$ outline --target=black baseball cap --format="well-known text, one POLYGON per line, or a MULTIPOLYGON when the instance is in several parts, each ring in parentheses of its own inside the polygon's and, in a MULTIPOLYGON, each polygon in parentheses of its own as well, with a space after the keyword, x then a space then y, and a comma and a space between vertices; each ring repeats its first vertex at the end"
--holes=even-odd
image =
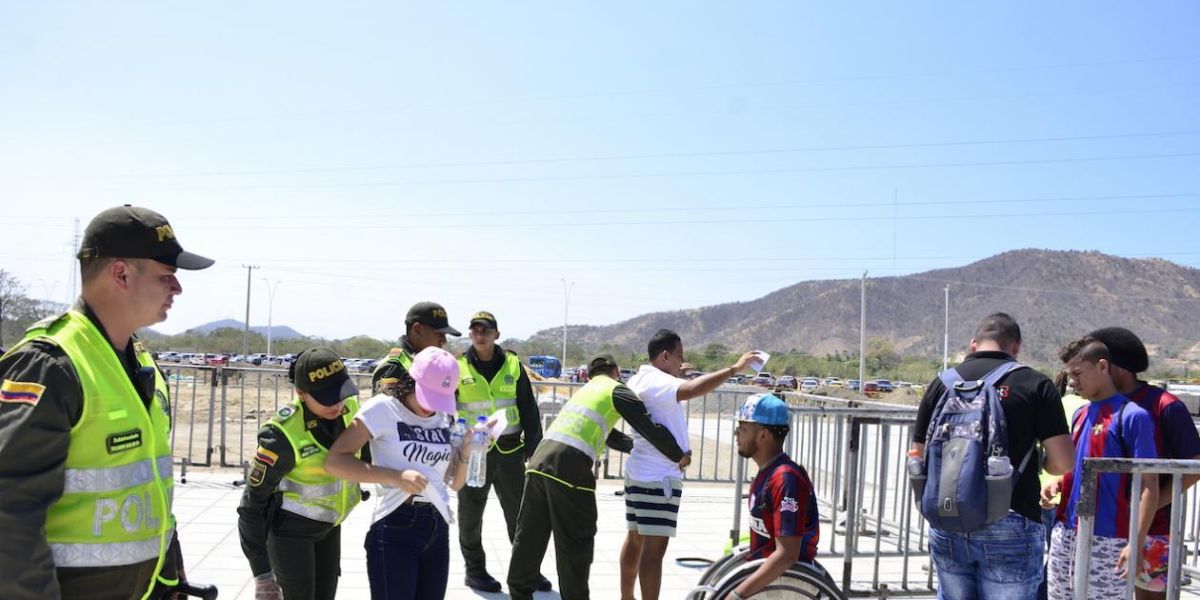
POLYGON ((151 259, 164 264, 187 270, 198 270, 207 268, 214 264, 213 260, 183 250, 169 222, 160 214, 151 210, 127 205, 108 209, 95 216, 87 226, 77 258, 82 260, 98 258, 138 258, 151 259))
POLYGON ((614 367, 619 366, 611 354, 601 354, 596 356, 590 361, 588 369, 589 375, 593 375, 603 371, 607 371, 614 367))
POLYGON ((295 387, 300 390, 311 395, 322 405, 333 406, 358 393, 358 387, 351 379, 342 360, 337 353, 327 347, 317 347, 303 351, 294 362, 292 374, 295 387))
POLYGON ((1107 327, 1093 331, 1089 335, 1102 343, 1108 348, 1110 355, 1110 362, 1134 374, 1142 373, 1148 369, 1149 365, 1148 354, 1143 342, 1138 336, 1128 329, 1121 327, 1107 327))
POLYGON ((488 329, 498 329, 498 327, 496 319, 492 313, 485 311, 478 311, 473 315, 469 324, 469 327, 477 324, 477 323, 485 325, 488 329))
POLYGON ((450 326, 446 312, 443 306, 437 303, 425 301, 414 304, 407 313, 405 321, 406 326, 416 323, 420 323, 433 328, 439 332, 455 336, 462 336, 459 331, 450 326))

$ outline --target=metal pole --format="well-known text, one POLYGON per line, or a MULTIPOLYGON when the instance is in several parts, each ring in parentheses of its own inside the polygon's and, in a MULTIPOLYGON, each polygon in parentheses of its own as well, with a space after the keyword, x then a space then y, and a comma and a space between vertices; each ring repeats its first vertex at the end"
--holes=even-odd
POLYGON ((865 310, 865 285, 868 271, 864 271, 861 283, 860 314, 860 340, 859 393, 865 394, 865 325, 866 321, 865 310))
MULTIPOLYGON (((860 438, 860 424, 855 417, 849 416, 849 437, 847 451, 847 464, 848 462, 846 513, 844 529, 844 538, 842 589, 846 595, 850 595, 851 589, 852 561, 857 549, 856 535, 858 526, 857 512, 858 508, 857 502, 858 496, 859 459, 858 454, 860 438)), ((835 518, 834 528, 836 532, 836 520, 835 518)))
POLYGON ((273 285, 269 279, 264 277, 263 280, 266 284, 269 298, 268 307, 267 352, 268 357, 272 355, 272 338, 273 322, 272 318, 273 308, 273 294, 280 282, 279 280, 275 281, 273 285))
MULTIPOLYGON (((1180 581, 1182 574, 1182 564, 1184 552, 1183 543, 1183 521, 1184 503, 1182 483, 1183 473, 1174 473, 1172 477, 1172 506, 1170 518, 1170 543, 1168 552, 1175 552, 1168 555, 1168 575, 1166 597, 1171 600, 1177 600, 1180 595, 1180 581)), ((1131 567, 1140 563, 1130 562, 1131 567)))
POLYGON ((255 265, 243 265, 247 270, 246 305, 243 339, 243 349, 242 356, 245 357, 248 353, 248 340, 250 313, 251 279, 253 270, 260 268, 255 265))
POLYGON ((948 343, 949 337, 948 332, 949 298, 949 291, 950 287, 947 283, 944 289, 945 296, 944 303, 945 312, 944 323, 944 339, 943 362, 943 371, 948 368, 948 343))
POLYGON ((562 335, 562 359, 560 369, 565 369, 567 365, 566 348, 567 350, 567 328, 569 305, 569 299, 570 293, 575 283, 570 281, 570 285, 563 277, 562 281, 564 289, 564 317, 562 335))
POLYGON ((730 531, 731 549, 736 552, 739 545, 740 537, 740 525, 742 506, 741 502, 742 500, 743 482, 746 466, 746 459, 738 457, 736 467, 736 474, 734 484, 734 520, 733 527, 730 531))
MULTIPOLYGON (((1074 575, 1073 596, 1075 600, 1088 600, 1088 587, 1096 507, 1097 480, 1094 459, 1084 459, 1083 465, 1080 497, 1077 504, 1078 521, 1074 562, 1074 575)), ((1130 565, 1130 568, 1136 570, 1137 565, 1130 565)))
POLYGON ((1126 579, 1125 592, 1124 597, 1129 598, 1135 598, 1135 583, 1142 559, 1142 546, 1136 543, 1138 539, 1138 531, 1140 527, 1139 511, 1140 503, 1132 500, 1141 497, 1143 474, 1139 472, 1132 473, 1130 491, 1131 497, 1127 536, 1129 541, 1130 553, 1127 565, 1128 575, 1126 579))

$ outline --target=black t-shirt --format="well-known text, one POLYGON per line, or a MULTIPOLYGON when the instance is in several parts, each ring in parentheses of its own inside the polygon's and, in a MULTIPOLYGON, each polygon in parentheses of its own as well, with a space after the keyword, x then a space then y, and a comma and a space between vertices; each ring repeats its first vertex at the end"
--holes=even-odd
MULTIPOLYGON (((1001 393, 1001 403, 1007 424, 1010 459, 1015 469, 1035 442, 1070 433, 1059 393, 1051 380, 1033 368, 1023 368, 1012 372, 998 382, 997 388, 1001 393)), ((1014 490, 1011 505, 1012 510, 1034 521, 1040 522, 1039 456, 1035 453, 1022 472, 1014 490)), ((995 351, 984 351, 970 354, 956 369, 965 381, 982 379, 995 368, 1014 359, 1006 353, 995 351)), ((924 443, 934 406, 941 397, 946 387, 936 377, 927 388, 921 402, 913 432, 913 442, 924 443)))

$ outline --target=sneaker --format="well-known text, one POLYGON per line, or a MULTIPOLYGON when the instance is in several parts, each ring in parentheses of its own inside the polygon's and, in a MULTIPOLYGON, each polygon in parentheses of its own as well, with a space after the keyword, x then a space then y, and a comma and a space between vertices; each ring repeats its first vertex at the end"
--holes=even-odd
POLYGON ((550 580, 549 580, 543 575, 539 574, 539 578, 536 586, 536 590, 543 592, 548 592, 552 590, 553 586, 550 580))
POLYGON ((486 592, 493 593, 502 591, 502 584, 488 573, 484 573, 480 576, 467 575, 464 582, 466 586, 475 590, 482 592, 486 592))

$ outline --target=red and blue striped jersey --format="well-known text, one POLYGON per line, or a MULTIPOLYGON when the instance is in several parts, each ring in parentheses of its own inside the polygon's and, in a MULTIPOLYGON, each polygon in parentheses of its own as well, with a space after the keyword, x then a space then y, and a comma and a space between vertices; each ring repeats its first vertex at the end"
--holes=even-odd
POLYGON ((776 550, 775 538, 801 536, 800 560, 811 562, 815 558, 819 536, 819 526, 817 501, 811 481, 805 469, 790 459, 784 452, 762 467, 752 483, 749 504, 751 537, 750 542, 750 559, 766 558, 776 550))
MULTIPOLYGON (((1153 420, 1148 412, 1118 393, 1107 399, 1093 402, 1079 410, 1073 419, 1074 429, 1072 433, 1076 448, 1074 470, 1063 477, 1063 489, 1070 492, 1065 503, 1060 504, 1057 519, 1073 530, 1077 525, 1076 509, 1082 481, 1074 475, 1082 471, 1083 459, 1091 457, 1157 458, 1153 420)), ((1128 475, 1110 473, 1099 476, 1094 535, 1115 538, 1126 538, 1128 531, 1130 496, 1129 491, 1130 479, 1128 475)), ((1135 498, 1141 498, 1139 491, 1135 498)))

